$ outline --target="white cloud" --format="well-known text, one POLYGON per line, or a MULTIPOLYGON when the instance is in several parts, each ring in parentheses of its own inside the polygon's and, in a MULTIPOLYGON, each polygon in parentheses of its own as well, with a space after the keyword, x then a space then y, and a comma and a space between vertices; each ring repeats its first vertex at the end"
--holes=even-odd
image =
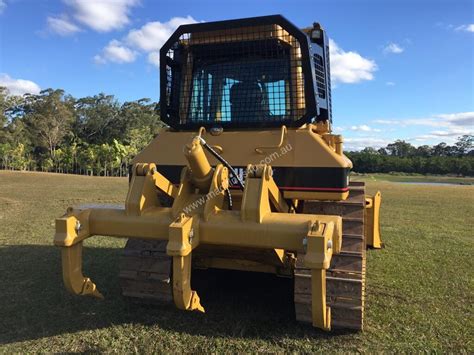
POLYGON ((396 82, 388 81, 386 83, 387 86, 395 86, 396 84, 394 83, 396 82))
POLYGON ((421 141, 438 140, 441 138, 448 143, 454 143, 457 137, 468 134, 474 134, 474 112, 458 112, 460 113, 440 114, 436 114, 429 117, 423 118, 393 119, 380 119, 372 121, 378 124, 384 124, 401 127, 413 127, 411 126, 431 127, 433 130, 426 133, 410 139, 409 140, 421 141))
POLYGON ((463 126, 464 125, 468 126, 472 128, 474 127, 474 112, 460 112, 462 113, 440 114, 434 116, 434 117, 446 120, 451 123, 455 125, 459 125, 463 126))
POLYGON ((190 16, 185 17, 175 17, 166 22, 162 22, 156 21, 147 23, 139 29, 134 29, 129 32, 125 40, 129 45, 145 52, 158 51, 178 27, 183 24, 197 23, 197 21, 190 16))
POLYGON ((344 138, 344 150, 352 151, 355 150, 361 150, 367 147, 371 147, 376 148, 384 147, 394 141, 388 139, 371 137, 367 136, 368 137, 344 138))
POLYGON ((47 18, 48 27, 51 31, 56 33, 62 36, 66 36, 71 35, 77 32, 81 31, 79 27, 70 21, 67 15, 60 15, 62 16, 55 17, 51 16, 47 18))
POLYGON ((147 23, 138 29, 132 29, 121 41, 113 40, 108 46, 103 49, 102 54, 94 56, 94 60, 99 63, 104 63, 108 61, 113 61, 119 63, 127 63, 135 60, 138 52, 148 53, 148 61, 154 65, 159 66, 159 50, 166 41, 181 24, 196 23, 197 21, 190 16, 185 17, 175 17, 166 22, 160 22, 156 21, 147 23), (127 60, 111 60, 119 53, 121 58, 127 57, 127 60), (113 53, 109 53, 113 42, 113 53), (114 47, 119 47, 119 49, 114 47))
POLYGON ((460 126, 464 126, 472 130, 474 126, 474 112, 457 112, 459 113, 441 114, 436 114, 429 117, 416 118, 398 119, 377 119, 372 122, 379 124, 383 124, 396 125, 404 127, 416 125, 424 126, 439 127, 450 127, 453 125, 460 126))
POLYGON ((384 47, 383 52, 387 54, 389 53, 398 54, 404 52, 404 48, 403 48, 399 45, 395 43, 391 42, 386 46, 384 47))
POLYGON ((6 8, 7 5, 5 0, 0 0, 0 14, 2 14, 6 8))
POLYGON ((94 57, 94 61, 99 64, 104 64, 108 62, 121 63, 128 63, 132 62, 136 59, 137 53, 129 48, 123 45, 120 41, 112 40, 102 51, 102 53, 94 57))
POLYGON ((445 130, 441 130, 435 131, 430 132, 427 134, 420 135, 413 138, 408 138, 409 141, 425 142, 429 141, 433 142, 437 142, 444 141, 445 143, 452 144, 456 142, 458 137, 465 135, 472 135, 474 131, 464 128, 449 127, 445 130))
POLYGON ((345 150, 360 150, 366 147, 372 147, 377 148, 385 146, 399 138, 412 142, 415 146, 421 144, 437 144, 442 141, 448 144, 454 144, 460 136, 468 134, 474 134, 474 112, 460 112, 456 113, 435 114, 427 117, 421 117, 397 119, 379 119, 371 121, 371 123, 390 126, 383 129, 374 128, 366 124, 334 128, 339 133, 345 130, 345 150), (407 132, 412 132, 413 136, 407 136, 407 132), (387 135, 390 130, 392 133, 387 135))
POLYGON ((157 67, 159 67, 160 60, 160 56, 159 52, 152 52, 148 54, 148 59, 149 63, 150 63, 156 66, 157 67))
POLYGON ((462 25, 455 28, 456 31, 462 31, 474 33, 474 24, 465 24, 467 25, 462 25))
POLYGON ((33 81, 21 79, 15 79, 4 73, 0 73, 0 86, 6 87, 11 95, 18 95, 20 96, 26 93, 37 94, 41 91, 41 88, 35 83, 33 81))
POLYGON ((364 124, 365 125, 354 125, 349 128, 353 131, 370 132, 379 132, 382 130, 374 128, 373 128, 369 126, 364 124))
POLYGON ((347 52, 338 46, 337 43, 330 39, 330 50, 331 72, 331 76, 332 80, 335 84, 340 83, 357 83, 366 80, 373 80, 374 76, 373 73, 378 69, 375 61, 363 57, 356 52, 351 51, 347 52))
MULTIPOLYGON (((77 32, 81 30, 80 24, 99 32, 107 32, 119 29, 130 23, 130 14, 131 8, 139 4, 139 0, 62 0, 68 7, 65 13, 60 15, 50 16, 47 19, 48 28, 53 32, 63 36, 69 35, 77 32)), ((1 3, 5 0, 0 0, 0 5, 1 3)))
POLYGON ((449 128, 445 130, 441 130, 431 131, 430 134, 437 137, 451 137, 453 136, 457 137, 462 135, 469 134, 473 131, 471 130, 466 128, 460 127, 447 127, 449 128))
POLYGON ((101 32, 106 32, 122 28, 130 22, 129 15, 132 7, 138 5, 139 1, 137 0, 103 0, 99 1, 89 0, 64 0, 65 4, 71 8, 73 17, 79 22, 96 31, 101 32))

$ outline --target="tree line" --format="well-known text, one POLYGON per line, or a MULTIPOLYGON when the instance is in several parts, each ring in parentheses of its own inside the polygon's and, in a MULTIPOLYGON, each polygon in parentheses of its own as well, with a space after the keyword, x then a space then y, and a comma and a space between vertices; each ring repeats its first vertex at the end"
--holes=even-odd
MULTIPOLYGON (((75 98, 59 89, 46 89, 37 94, 26 94, 22 96, 10 96, 6 88, 0 86, 0 168, 5 169, 69 173, 108 176, 123 176, 128 174, 128 168, 132 158, 150 142, 165 125, 160 119, 158 104, 146 98, 121 104, 113 95, 99 94, 82 98, 75 98)), ((380 149, 368 148, 358 152, 345 152, 354 163, 354 171, 362 173, 395 172, 430 174, 454 174, 474 177, 474 164, 473 135, 461 136, 453 147, 443 143, 433 146, 426 145, 415 147, 407 142, 399 140, 380 149)))
POLYGON ((0 86, 0 168, 9 169, 111 176, 123 176, 128 174, 128 167, 132 158, 149 143, 164 125, 156 109, 157 104, 146 98, 121 104, 111 95, 101 94, 77 99, 61 90, 48 89, 36 94, 26 94, 21 97, 8 95, 7 89, 0 86))
POLYGON ((473 146, 474 136, 470 135, 463 135, 457 139, 457 142, 451 146, 443 142, 433 146, 424 145, 416 147, 402 140, 397 141, 377 150, 373 148, 366 148, 361 151, 356 151, 346 152, 346 155, 350 158, 354 165, 354 171, 361 173, 385 173, 396 172, 426 174, 453 174, 463 176, 474 176, 474 153, 473 146))

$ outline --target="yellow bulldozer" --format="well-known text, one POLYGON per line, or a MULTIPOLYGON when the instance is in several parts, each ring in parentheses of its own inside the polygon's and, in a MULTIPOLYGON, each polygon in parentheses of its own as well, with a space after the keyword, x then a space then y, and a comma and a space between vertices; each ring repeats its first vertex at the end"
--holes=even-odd
POLYGON ((124 297, 174 304, 180 309, 204 312, 203 303, 192 286, 192 271, 196 269, 226 269, 268 273, 294 278, 294 306, 296 319, 321 329, 346 328, 361 330, 363 326, 367 247, 380 248, 379 215, 381 195, 367 196, 364 183, 348 181, 352 162, 343 154, 343 137, 331 133, 332 115, 328 35, 317 22, 310 28, 300 29, 279 15, 225 21, 182 25, 171 36, 160 51, 160 113, 162 119, 168 126, 132 161, 129 189, 124 206, 69 207, 64 216, 56 220, 55 245, 61 248, 63 277, 66 288, 74 294, 103 297, 92 280, 82 273, 82 243, 91 236, 106 236, 128 238, 121 262, 119 275, 124 297))

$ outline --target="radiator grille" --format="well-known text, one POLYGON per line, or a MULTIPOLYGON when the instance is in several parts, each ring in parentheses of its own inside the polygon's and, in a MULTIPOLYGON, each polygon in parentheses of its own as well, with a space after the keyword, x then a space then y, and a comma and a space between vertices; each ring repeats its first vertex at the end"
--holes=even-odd
POLYGON ((332 92, 331 88, 330 65, 330 51, 329 46, 326 46, 325 50, 326 52, 327 69, 328 77, 328 86, 327 84, 328 90, 328 98, 329 118, 332 122, 332 97, 331 92, 332 92))
POLYGON ((325 74, 324 61, 321 55, 316 54, 313 54, 313 58, 315 70, 317 87, 318 91, 318 95, 321 99, 325 99, 326 97, 326 85, 325 74))

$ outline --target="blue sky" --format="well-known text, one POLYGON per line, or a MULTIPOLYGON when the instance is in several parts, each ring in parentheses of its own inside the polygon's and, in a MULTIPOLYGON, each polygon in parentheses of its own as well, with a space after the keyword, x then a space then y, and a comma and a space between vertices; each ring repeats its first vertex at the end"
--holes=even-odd
POLYGON ((52 87, 62 88, 77 98, 102 92, 113 94, 121 101, 146 97, 159 100, 159 85, 156 54, 160 46, 179 24, 196 21, 209 21, 280 13, 302 28, 318 20, 332 38, 332 58, 334 125, 337 131, 344 135, 348 147, 356 149, 367 146, 383 146, 396 139, 405 139, 415 145, 445 142, 452 143, 457 137, 474 131, 474 2, 461 0, 339 1, 258 0, 246 1, 76 0, 0 0, 0 85, 5 85, 15 94, 52 87))

